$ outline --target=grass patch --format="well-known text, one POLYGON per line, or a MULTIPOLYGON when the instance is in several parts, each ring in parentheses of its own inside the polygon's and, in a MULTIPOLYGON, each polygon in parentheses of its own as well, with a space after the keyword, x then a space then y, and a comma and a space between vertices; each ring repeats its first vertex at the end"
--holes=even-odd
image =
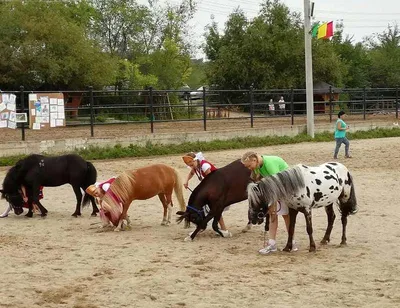
MULTIPOLYGON (((148 143, 144 146, 130 145, 126 147, 119 145, 104 147, 91 147, 84 149, 76 150, 74 153, 81 155, 84 159, 91 160, 112 159, 130 157, 142 157, 181 154, 191 151, 215 151, 220 150, 243 149, 254 147, 260 147, 285 144, 291 144, 305 142, 329 142, 334 140, 333 133, 329 131, 315 134, 314 140, 306 134, 300 134, 294 137, 284 136, 276 136, 254 137, 250 136, 243 138, 235 138, 227 140, 217 140, 206 142, 187 142, 180 144, 163 145, 148 143)), ((393 128, 389 129, 377 128, 366 131, 359 131, 347 134, 350 140, 379 138, 392 137, 400 137, 400 128, 393 128)), ((0 166, 9 166, 13 165, 20 159, 27 155, 17 155, 19 156, 0 157, 0 166)))

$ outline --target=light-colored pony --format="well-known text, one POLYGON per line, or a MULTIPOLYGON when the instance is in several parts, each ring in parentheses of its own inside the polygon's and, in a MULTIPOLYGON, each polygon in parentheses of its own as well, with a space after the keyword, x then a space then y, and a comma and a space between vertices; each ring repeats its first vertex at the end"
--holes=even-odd
POLYGON ((172 192, 174 191, 179 203, 179 210, 184 211, 186 210, 185 202, 183 196, 183 186, 178 173, 174 168, 163 164, 155 164, 149 166, 124 172, 115 179, 100 202, 101 210, 100 214, 104 227, 111 223, 116 227, 113 231, 121 231, 125 220, 129 227, 130 222, 127 214, 130 204, 135 200, 145 200, 157 195, 162 203, 164 208, 162 225, 169 225, 171 222, 172 206, 172 192))
POLYGON ((291 251, 297 212, 301 212, 305 215, 307 231, 310 241, 310 251, 316 251, 315 243, 313 239, 312 232, 311 210, 314 208, 325 207, 328 218, 328 226, 324 237, 320 244, 325 244, 330 241, 330 236, 335 218, 335 214, 333 210, 333 205, 337 204, 342 216, 342 238, 341 245, 346 245, 346 235, 347 215, 357 213, 357 204, 352 176, 345 166, 337 162, 330 162, 314 167, 302 165, 298 165, 275 175, 263 178, 259 183, 249 183, 248 188, 249 211, 253 222, 259 221, 260 217, 264 217, 267 213, 268 207, 275 203, 279 200, 283 200, 289 206, 290 222, 288 241, 284 251, 291 251))

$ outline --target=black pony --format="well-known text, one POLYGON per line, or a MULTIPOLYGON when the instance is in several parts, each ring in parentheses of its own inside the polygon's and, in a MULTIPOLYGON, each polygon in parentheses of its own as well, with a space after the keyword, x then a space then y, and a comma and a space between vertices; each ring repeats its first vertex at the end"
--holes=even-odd
POLYGON ((60 186, 64 184, 71 184, 77 199, 76 209, 72 216, 76 217, 81 215, 81 204, 84 205, 91 201, 93 208, 92 216, 96 216, 99 211, 92 196, 85 194, 82 202, 82 194, 81 189, 85 190, 90 185, 96 183, 97 172, 92 163, 86 161, 80 156, 73 154, 64 155, 60 156, 48 157, 41 155, 33 154, 17 162, 8 172, 3 182, 3 189, 0 189, 1 197, 6 199, 14 209, 15 214, 19 215, 23 212, 22 208, 24 204, 21 192, 21 185, 25 186, 28 198, 29 210, 26 216, 33 217, 32 204, 36 204, 44 217, 48 211, 39 201, 39 192, 40 186, 47 187, 53 187, 60 186))
MULTIPOLYGON (((230 205, 247 199, 247 186, 251 181, 250 177, 251 171, 245 167, 240 160, 237 160, 213 172, 204 178, 192 193, 189 199, 187 208, 185 212, 179 211, 176 214, 181 216, 177 219, 178 223, 184 220, 188 224, 191 222, 197 225, 197 229, 189 236, 193 240, 199 231, 206 229, 208 222, 214 218, 212 225, 214 231, 223 236, 218 227, 218 222, 223 212, 224 208, 230 205), (209 210, 205 208, 208 204, 209 210)), ((249 220, 248 227, 252 226, 249 220)))

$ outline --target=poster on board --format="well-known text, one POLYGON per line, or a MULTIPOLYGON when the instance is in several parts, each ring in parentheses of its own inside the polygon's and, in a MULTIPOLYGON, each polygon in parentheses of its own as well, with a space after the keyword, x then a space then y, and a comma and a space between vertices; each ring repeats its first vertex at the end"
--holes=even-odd
POLYGON ((16 95, 12 93, 1 93, 0 96, 0 128, 6 128, 15 129, 17 128, 16 113, 16 95))
POLYGON ((29 95, 29 114, 30 122, 29 126, 31 129, 38 130, 45 129, 62 126, 66 126, 65 120, 64 97, 63 93, 33 93, 29 95))

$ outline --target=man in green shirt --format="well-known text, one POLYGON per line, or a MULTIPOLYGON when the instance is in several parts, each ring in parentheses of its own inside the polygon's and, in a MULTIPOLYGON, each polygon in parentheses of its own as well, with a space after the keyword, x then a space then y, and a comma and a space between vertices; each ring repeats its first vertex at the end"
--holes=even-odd
MULTIPOLYGON (((261 155, 255 152, 250 151, 243 155, 241 160, 245 167, 252 170, 251 178, 256 181, 262 180, 261 178, 274 175, 289 168, 288 164, 280 157, 274 156, 261 155)), ((281 215, 285 222, 287 230, 289 230, 290 219, 289 218, 289 210, 286 204, 282 201, 278 201, 278 203, 270 206, 269 239, 264 248, 263 248, 258 251, 262 254, 268 254, 277 251, 276 236, 277 235, 278 223, 277 215, 281 215)), ((293 247, 292 251, 297 251, 298 249, 295 242, 293 242, 293 247)))

